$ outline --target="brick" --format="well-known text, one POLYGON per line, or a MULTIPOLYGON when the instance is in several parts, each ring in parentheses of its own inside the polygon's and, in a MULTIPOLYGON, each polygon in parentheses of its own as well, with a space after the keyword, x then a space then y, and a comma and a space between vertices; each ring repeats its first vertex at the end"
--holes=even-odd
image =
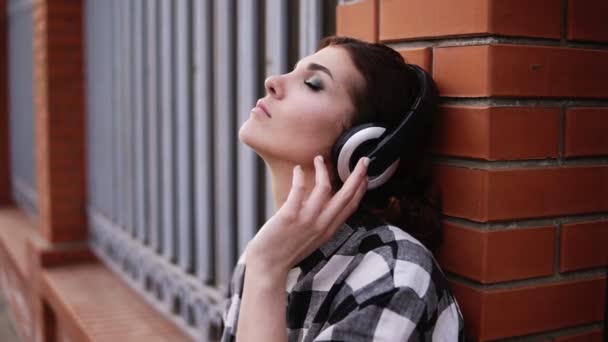
POLYGON ((432 74, 432 49, 427 47, 423 48, 417 48, 401 49, 397 51, 404 57, 406 62, 410 64, 414 64, 419 66, 428 72, 432 74))
POLYGON ((538 0, 534 1, 520 0, 503 1, 499 0, 463 0, 459 1, 439 0, 382 0, 380 4, 380 40, 387 41, 418 39, 424 37, 433 37, 463 35, 486 35, 495 34, 517 36, 560 38, 561 32, 561 0, 538 0))
POLYGON ((608 155, 608 108, 571 108, 566 111, 565 118, 565 129, 564 152, 565 156, 579 156, 608 155))
POLYGON ((608 210, 608 199, 605 195, 608 191, 608 166, 580 166, 525 168, 483 170, 443 165, 439 165, 435 167, 436 178, 441 190, 443 209, 445 214, 481 222, 515 219, 600 212, 608 210))
POLYGON ((604 336, 604 329, 595 329, 597 330, 588 331, 571 335, 563 336, 558 337, 554 339, 554 342, 600 342, 605 341, 604 336))
POLYGON ((507 289, 487 290, 478 289, 458 282, 450 282, 464 317, 467 336, 471 336, 479 340, 490 340, 524 335, 597 322, 603 320, 605 316, 606 277, 594 277, 596 278, 581 279, 545 284, 538 284, 507 289))
POLYGON ((336 31, 337 35, 351 36, 369 42, 378 42, 378 0, 364 0, 357 2, 338 5, 336 9, 336 31))
POLYGON ((41 229, 45 238, 51 242, 67 242, 80 241, 86 237, 85 212, 85 162, 84 107, 84 63, 82 15, 82 3, 78 1, 59 0, 48 4, 44 1, 36 4, 36 20, 34 36, 35 53, 36 121, 37 150, 39 215, 41 229))
POLYGON ((574 40, 598 41, 603 42, 608 41, 608 26, 606 23, 606 13, 608 13, 608 3, 604 0, 568 0, 567 19, 567 39, 574 40))
POLYGON ((437 255, 439 262, 444 269, 485 284, 520 279, 549 275, 553 274, 555 247, 555 238, 556 230, 553 226, 499 230, 479 230, 452 223, 444 222, 444 242, 437 255))
POLYGON ((559 156, 559 108, 555 107, 483 107, 446 105, 440 107, 438 125, 434 149, 437 153, 445 155, 492 160, 555 158, 559 156))
POLYGON ((439 91, 443 96, 458 97, 488 97, 492 96, 543 97, 565 97, 608 98, 608 89, 605 85, 605 79, 608 79, 608 51, 602 50, 581 49, 558 47, 519 45, 492 44, 488 45, 440 47, 433 50, 433 76, 438 86, 439 91))
POLYGON ((608 229, 608 221, 602 221, 564 224, 561 232, 560 241, 560 271, 563 272, 587 268, 608 266, 608 229))

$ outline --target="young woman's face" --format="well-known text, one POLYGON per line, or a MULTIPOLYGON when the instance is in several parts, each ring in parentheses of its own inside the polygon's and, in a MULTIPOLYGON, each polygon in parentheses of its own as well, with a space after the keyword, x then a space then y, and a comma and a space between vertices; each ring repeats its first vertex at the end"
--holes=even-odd
POLYGON ((299 61, 294 70, 287 74, 271 76, 265 82, 266 96, 258 101, 247 121, 241 127, 239 133, 240 140, 251 147, 266 160, 280 160, 298 164, 310 164, 315 156, 319 154, 328 157, 333 145, 345 127, 349 127, 354 110, 351 94, 359 93, 364 84, 363 77, 355 67, 347 51, 341 48, 329 46, 299 61))

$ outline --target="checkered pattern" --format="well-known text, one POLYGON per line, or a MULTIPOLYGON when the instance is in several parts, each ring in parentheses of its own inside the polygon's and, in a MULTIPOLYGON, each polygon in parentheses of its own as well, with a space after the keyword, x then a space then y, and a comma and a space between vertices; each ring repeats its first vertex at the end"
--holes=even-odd
MULTIPOLYGON (((443 274, 430 252, 417 240, 398 228, 384 224, 371 216, 360 211, 341 227, 333 239, 304 260, 289 272, 286 287, 288 340, 294 341, 464 341, 462 315, 443 274)), ((231 296, 227 303, 224 318, 225 327, 222 336, 222 341, 234 341, 235 337, 246 262, 242 257, 236 267, 231 285, 231 296)))

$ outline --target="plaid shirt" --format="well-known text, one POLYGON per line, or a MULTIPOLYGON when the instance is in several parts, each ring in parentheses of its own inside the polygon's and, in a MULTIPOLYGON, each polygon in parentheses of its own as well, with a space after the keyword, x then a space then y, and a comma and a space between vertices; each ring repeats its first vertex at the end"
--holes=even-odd
MULTIPOLYGON (((378 221, 374 217, 358 212, 339 228, 334 238, 290 270, 286 286, 288 341, 464 341, 462 315, 443 274, 430 252, 419 241, 400 229, 378 221)), ((222 341, 234 341, 235 337, 244 279, 245 261, 242 256, 236 267, 230 287, 231 294, 226 305, 222 341)))

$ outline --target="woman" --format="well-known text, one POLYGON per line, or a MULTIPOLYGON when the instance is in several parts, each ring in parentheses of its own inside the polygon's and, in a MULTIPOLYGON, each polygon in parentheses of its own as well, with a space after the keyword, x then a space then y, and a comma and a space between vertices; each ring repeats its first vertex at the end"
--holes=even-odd
POLYGON ((238 262, 231 286, 231 294, 224 317, 225 325, 222 341, 362 341, 460 340, 464 337, 462 317, 444 276, 427 248, 433 248, 438 244, 439 210, 433 199, 427 158, 433 120, 432 114, 416 121, 409 136, 416 146, 401 149, 399 167, 387 183, 369 192, 367 172, 374 165, 367 156, 360 158, 351 174, 341 183, 331 151, 339 137, 349 128, 370 122, 392 129, 401 122, 421 90, 416 73, 397 52, 385 46, 343 37, 324 38, 317 53, 302 59, 290 73, 271 77, 265 81, 266 96, 259 101, 240 130, 239 139, 259 153, 271 171, 272 187, 276 212, 257 233, 238 262))

